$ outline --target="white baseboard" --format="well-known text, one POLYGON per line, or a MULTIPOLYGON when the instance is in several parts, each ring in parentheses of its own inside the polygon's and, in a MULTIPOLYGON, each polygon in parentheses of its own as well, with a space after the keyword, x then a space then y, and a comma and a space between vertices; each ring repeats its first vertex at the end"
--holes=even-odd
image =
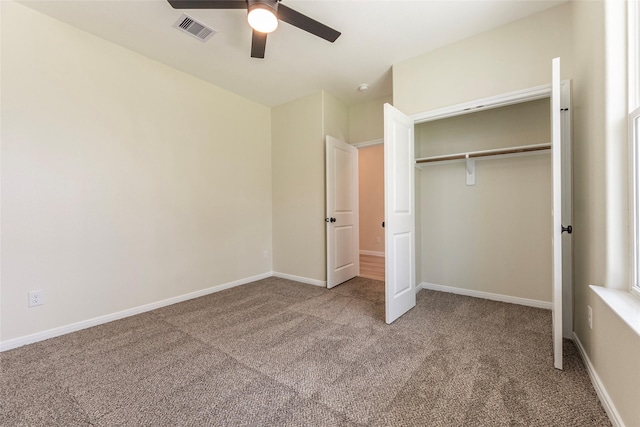
POLYGON ((593 386, 600 401, 614 427, 623 427, 625 426, 609 395, 600 379, 583 346, 579 338, 574 331, 573 336, 573 340, 577 347, 580 355, 586 367, 593 386))
POLYGON ((462 295, 504 302, 552 310, 552 303, 550 302, 536 300, 505 295, 472 290, 428 283, 423 282, 418 286, 422 289, 426 289, 457 294, 462 295))
POLYGON ((366 255, 380 257, 385 257, 385 252, 373 251, 363 250, 361 250, 359 251, 360 255, 366 255))
POLYGON ((322 287, 326 287, 327 283, 324 281, 313 279, 292 275, 278 272, 272 272, 272 275, 275 277, 291 280, 303 283, 322 287))
POLYGON ((94 318, 63 326, 32 334, 0 342, 0 352, 12 349, 59 336, 84 329, 128 317, 153 310, 213 293, 266 278, 271 277, 272 273, 269 272, 201 290, 155 302, 94 318))

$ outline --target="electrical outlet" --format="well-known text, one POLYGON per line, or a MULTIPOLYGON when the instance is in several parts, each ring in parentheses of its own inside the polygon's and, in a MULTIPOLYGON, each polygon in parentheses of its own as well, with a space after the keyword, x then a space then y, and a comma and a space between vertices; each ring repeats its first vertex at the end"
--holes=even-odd
POLYGON ((267 260, 268 258, 268 252, 266 249, 263 253, 263 259, 267 260))
POLYGON ((588 318, 588 325, 591 330, 592 328, 593 320, 593 316, 592 309, 590 306, 587 306, 588 318))
POLYGON ((31 307, 42 305, 43 305, 44 301, 43 300, 43 294, 44 294, 43 290, 35 290, 37 291, 32 291, 28 292, 28 306, 31 307))

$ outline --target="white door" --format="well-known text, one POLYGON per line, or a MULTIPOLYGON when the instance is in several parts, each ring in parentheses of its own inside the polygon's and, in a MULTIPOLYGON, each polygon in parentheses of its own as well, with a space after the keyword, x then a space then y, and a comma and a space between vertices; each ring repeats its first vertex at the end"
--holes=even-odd
POLYGON ((563 355, 562 351, 563 341, 563 326, 562 303, 563 292, 562 281, 563 272, 562 257, 562 141, 560 77, 560 58, 554 58, 552 62, 551 118, 552 166, 552 243, 553 247, 552 252, 552 289, 552 321, 554 361, 555 368, 562 369, 563 355))
POLYGON ((352 278, 359 274, 359 229, 358 198, 358 155, 357 148, 330 136, 326 136, 326 200, 327 216, 325 220, 327 225, 327 287, 331 288, 352 278))
POLYGON ((390 105, 384 104, 384 167, 385 189, 385 316, 387 324, 391 323, 416 305, 415 279, 415 209, 414 121, 390 105))
MULTIPOLYGON (((562 148, 561 152, 562 162, 562 224, 567 231, 572 222, 572 152, 571 119, 571 80, 565 80, 560 83, 561 99, 561 113, 562 127, 561 142, 562 148)), ((573 325, 573 303, 572 252, 571 232, 563 233, 562 242, 562 261, 563 269, 562 276, 563 284, 562 282, 563 302, 562 306, 563 322, 563 334, 564 338, 572 339, 573 325)))

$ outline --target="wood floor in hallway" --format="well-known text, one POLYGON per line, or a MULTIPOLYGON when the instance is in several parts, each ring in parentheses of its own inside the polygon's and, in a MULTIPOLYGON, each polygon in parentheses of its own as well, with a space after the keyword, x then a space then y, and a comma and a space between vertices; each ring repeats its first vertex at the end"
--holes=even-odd
POLYGON ((383 281, 385 280, 385 258, 380 256, 364 255, 360 254, 360 276, 363 277, 383 281))

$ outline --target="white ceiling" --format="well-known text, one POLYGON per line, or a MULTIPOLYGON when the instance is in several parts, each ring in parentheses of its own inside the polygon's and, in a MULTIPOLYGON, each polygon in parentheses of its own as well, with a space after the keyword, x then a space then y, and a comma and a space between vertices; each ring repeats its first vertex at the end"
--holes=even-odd
POLYGON ((251 31, 246 22, 246 10, 175 10, 164 0, 49 0, 43 1, 23 0, 22 4, 88 32, 265 105, 274 106, 323 89, 349 105, 391 94, 391 65, 565 2, 541 0, 409 1, 396 0, 378 1, 356 0, 282 0, 286 5, 343 33, 333 44, 283 22, 268 38, 265 59, 250 58, 251 31), (175 29, 173 25, 183 11, 213 28, 218 32, 205 43, 175 29), (371 87, 366 93, 358 92, 357 87, 364 82, 371 87))

